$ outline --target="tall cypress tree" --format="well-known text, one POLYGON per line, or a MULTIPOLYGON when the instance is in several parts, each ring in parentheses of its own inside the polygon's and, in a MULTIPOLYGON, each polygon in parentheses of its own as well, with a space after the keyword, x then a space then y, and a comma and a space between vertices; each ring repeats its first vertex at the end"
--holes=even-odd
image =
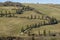
POLYGON ((7 18, 7 11, 5 11, 6 14, 5 14, 7 18))
POLYGON ((3 12, 1 10, 1 17, 3 17, 3 12))
POLYGON ((24 32, 24 28, 22 26, 21 31, 22 32, 24 32))
POLYGON ((33 19, 33 15, 31 15, 31 19, 33 19))
POLYGON ((44 36, 46 36, 46 30, 43 30, 44 36))
POLYGON ((38 31, 39 37, 40 35, 40 31, 38 31))
POLYGON ((9 10, 9 17, 13 17, 12 16, 10 12, 9 10))

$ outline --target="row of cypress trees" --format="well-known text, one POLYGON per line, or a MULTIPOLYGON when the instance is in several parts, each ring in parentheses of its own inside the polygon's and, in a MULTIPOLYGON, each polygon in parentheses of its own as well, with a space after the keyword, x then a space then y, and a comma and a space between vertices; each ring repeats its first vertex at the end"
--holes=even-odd
POLYGON ((47 24, 45 20, 40 22, 41 23, 36 23, 31 25, 27 25, 26 29, 22 28, 21 31, 22 32, 24 32, 26 30, 30 30, 34 28, 36 28, 47 25, 57 24, 58 23, 56 19, 54 18, 50 20, 49 21, 47 24))
POLYGON ((14 13, 10 13, 10 10, 8 14, 6 10, 4 14, 1 10, 0 14, 0 17, 4 17, 2 16, 9 17, 14 17, 16 15, 14 13))

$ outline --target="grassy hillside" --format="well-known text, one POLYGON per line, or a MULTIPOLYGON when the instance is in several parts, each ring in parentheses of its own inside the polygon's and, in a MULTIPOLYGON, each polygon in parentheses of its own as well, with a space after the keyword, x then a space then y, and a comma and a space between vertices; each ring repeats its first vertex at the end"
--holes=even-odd
MULTIPOLYGON (((22 18, 18 18, 10 17, 12 18, 6 17, 0 17, 0 36, 20 36, 20 32, 22 27, 26 28, 28 24, 29 25, 30 25, 38 23, 42 21, 43 21, 45 20, 35 19, 31 19, 33 20, 22 18)), ((60 20, 60 16, 59 12, 60 14, 60 9, 53 7, 49 5, 39 4, 23 4, 23 5, 32 7, 33 8, 34 8, 44 14, 48 15, 49 16, 53 16, 59 20, 60 20)), ((50 29, 53 33, 53 31, 56 32, 60 32, 59 29, 60 31, 60 24, 55 24, 57 25, 50 25, 42 26, 38 28, 33 28, 31 31, 31 33, 38 33, 39 29, 41 32, 41 34, 43 30, 47 30, 47 33, 50 29)), ((29 17, 30 19, 31 15, 35 16, 36 15, 38 19, 38 16, 43 16, 40 14, 35 13, 37 12, 31 11, 24 11, 23 14, 16 14, 16 16, 23 17, 29 17)), ((15 13, 16 13, 16 10, 10 10, 13 9, 19 9, 19 7, 0 7, 0 11, 2 11, 2 9, 4 13, 4 10, 10 11, 10 12, 15 13)), ((52 5, 52 4, 51 3, 51 5, 52 5)))
MULTIPOLYGON (((60 8, 59 10, 60 5, 56 4, 57 5, 52 4, 23 4, 27 6, 28 5, 31 7, 35 8, 36 9, 44 14, 51 16, 53 16, 59 20, 60 20, 60 8)), ((34 33, 38 33, 39 29, 41 33, 42 32, 44 31, 42 30, 46 30, 48 34, 49 31, 53 32, 57 32, 55 33, 59 32, 60 33, 59 29, 60 31, 60 22, 59 24, 53 25, 42 26, 42 27, 30 30, 34 33)))
POLYGON ((27 6, 28 5, 32 7, 45 14, 51 16, 53 16, 60 20, 60 15, 59 17, 60 13, 60 9, 58 8, 56 8, 58 5, 50 4, 24 4, 27 6), (53 6, 57 6, 55 7, 53 6))

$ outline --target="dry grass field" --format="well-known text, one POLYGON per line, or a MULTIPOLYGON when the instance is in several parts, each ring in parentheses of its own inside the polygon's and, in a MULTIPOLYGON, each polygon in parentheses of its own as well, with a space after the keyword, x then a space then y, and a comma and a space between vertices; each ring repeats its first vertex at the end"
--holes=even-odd
MULTIPOLYGON (((28 24, 29 25, 30 25, 41 22, 42 21, 43 21, 45 20, 35 19, 30 20, 32 19, 19 18, 9 17, 11 18, 7 17, 0 17, 0 36, 20 36, 21 29, 22 27, 26 28, 28 24)), ((54 4, 48 5, 49 4, 44 5, 46 4, 24 4, 25 6, 29 6, 33 8, 34 8, 42 13, 52 17, 53 16, 58 20, 60 20, 60 9, 58 7, 50 6, 54 4)), ((59 24, 51 25, 42 26, 38 28, 32 28, 34 29, 30 30, 32 34, 33 33, 38 34, 38 30, 39 31, 43 34, 42 32, 44 31, 42 30, 46 30, 47 34, 49 30, 50 31, 56 33, 60 33, 60 22, 59 24)), ((29 16, 30 18, 31 15, 35 16, 36 15, 38 19, 38 16, 43 16, 40 14, 35 13, 37 12, 31 11, 24 11, 23 14, 16 14, 16 16, 23 17, 28 17, 29 16)), ((16 10, 10 10, 13 9, 19 9, 19 6, 18 8, 16 7, 0 7, 0 11, 3 11, 4 14, 4 10, 11 11, 9 12, 16 13, 16 10)), ((56 6, 58 6, 57 4, 56 6)))

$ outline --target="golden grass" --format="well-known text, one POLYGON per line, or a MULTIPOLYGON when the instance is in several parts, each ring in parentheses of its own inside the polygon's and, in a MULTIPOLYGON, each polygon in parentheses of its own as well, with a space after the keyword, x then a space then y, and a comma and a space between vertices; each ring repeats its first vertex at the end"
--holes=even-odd
MULTIPOLYGON (((20 35, 20 31, 22 26, 23 27, 26 28, 26 25, 31 25, 31 24, 39 23, 40 21, 44 21, 39 19, 32 19, 32 20, 29 20, 29 19, 24 19, 24 18, 14 18, 12 17, 12 18, 9 18, 7 17, 7 18, 6 17, 0 17, 0 36, 10 36, 11 35, 11 36, 17 36, 20 35)), ((28 5, 47 15, 56 17, 58 20, 60 20, 60 14, 59 13, 60 13, 60 9, 54 8, 54 7, 47 6, 47 5, 45 6, 45 5, 40 5, 40 4, 38 4, 36 5, 36 4, 24 4, 24 5, 28 5)), ((51 32, 60 32, 59 30, 60 30, 60 24, 56 24, 56 25, 47 25, 47 26, 42 26, 40 28, 35 28, 31 30, 32 31, 32 33, 38 33, 39 30, 41 31, 42 34, 43 30, 47 30, 47 33, 50 30, 51 32)), ((30 17, 32 14, 34 17, 35 15, 38 17, 38 16, 42 16, 42 15, 40 15, 34 12, 34 11, 26 11, 24 13, 16 16, 20 16, 20 17, 27 17, 28 16, 30 17)), ((15 11, 14 9, 12 12, 14 13, 15 11)), ((6 8, 11 8, 11 7, 6 7, 6 8)), ((2 8, 1 6, 0 8, 2 8)), ((6 10, 6 9, 3 9, 6 10)), ((13 7, 12 7, 13 8, 13 7)), ((1 10, 1 9, 0 9, 1 10)), ((7 10, 8 11, 8 10, 7 10)))

